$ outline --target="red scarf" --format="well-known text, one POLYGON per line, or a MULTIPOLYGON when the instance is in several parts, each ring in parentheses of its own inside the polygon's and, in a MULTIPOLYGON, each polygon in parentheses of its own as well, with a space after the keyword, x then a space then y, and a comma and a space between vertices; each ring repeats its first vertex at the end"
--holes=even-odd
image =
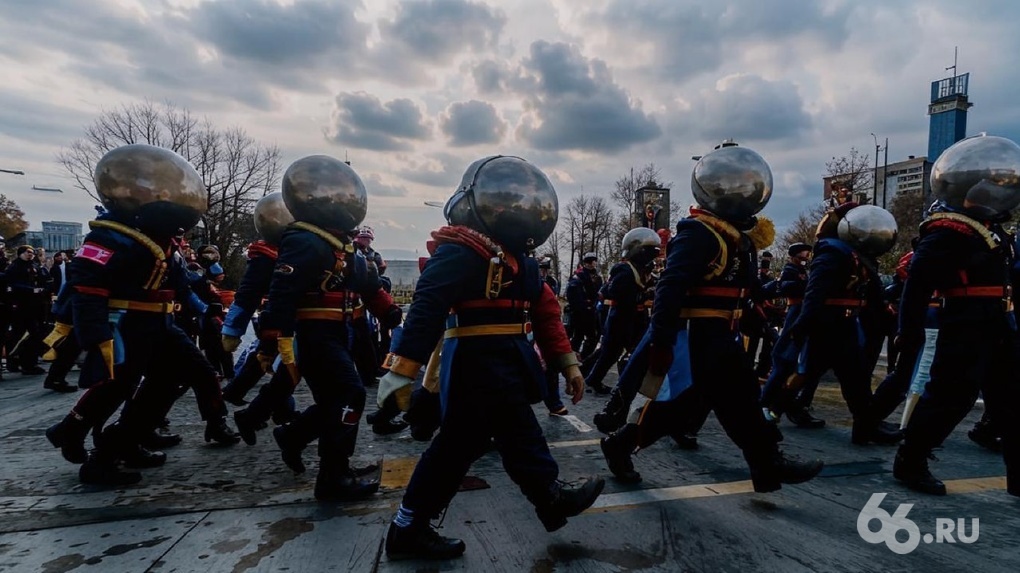
POLYGON ((427 249, 431 256, 440 244, 447 243, 457 244, 469 247, 485 259, 489 259, 501 253, 503 254, 504 261, 515 275, 518 271, 518 263, 515 257, 503 249, 503 247, 484 234, 462 225, 455 225, 451 226, 445 226, 431 233, 432 239, 427 242, 427 249))

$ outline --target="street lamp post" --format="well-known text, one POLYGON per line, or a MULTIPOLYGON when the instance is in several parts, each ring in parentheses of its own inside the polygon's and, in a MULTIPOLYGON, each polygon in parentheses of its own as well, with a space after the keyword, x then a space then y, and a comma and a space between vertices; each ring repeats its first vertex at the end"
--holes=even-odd
POLYGON ((872 204, 877 206, 877 197, 878 177, 878 173, 877 169, 880 146, 878 145, 877 138, 874 133, 870 133, 873 137, 875 144, 875 157, 873 177, 873 202, 872 204))

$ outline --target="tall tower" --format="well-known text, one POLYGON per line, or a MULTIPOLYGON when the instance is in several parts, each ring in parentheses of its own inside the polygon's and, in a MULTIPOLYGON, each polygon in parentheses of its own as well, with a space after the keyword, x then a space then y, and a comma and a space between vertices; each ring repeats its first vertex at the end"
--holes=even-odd
POLYGON ((956 65, 954 60, 954 65, 946 70, 954 71, 954 76, 940 80, 931 83, 931 95, 928 110, 930 121, 928 150, 927 161, 935 162, 943 151, 966 136, 966 127, 967 111, 973 104, 968 101, 968 92, 969 74, 956 75, 956 65))

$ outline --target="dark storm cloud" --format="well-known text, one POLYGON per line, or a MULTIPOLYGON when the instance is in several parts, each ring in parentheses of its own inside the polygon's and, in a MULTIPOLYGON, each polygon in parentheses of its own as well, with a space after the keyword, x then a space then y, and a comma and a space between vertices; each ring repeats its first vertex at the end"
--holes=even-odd
POLYGON ((757 0, 737 0, 721 3, 669 0, 613 0, 605 11, 588 14, 586 20, 601 27, 611 29, 619 47, 645 47, 654 55, 645 67, 659 80, 680 82, 700 73, 717 69, 723 62, 739 56, 749 42, 773 42, 803 36, 819 39, 821 44, 837 49, 850 35, 850 20, 855 4, 849 3, 834 8, 812 0, 793 0, 781 3, 770 3, 757 0))
POLYGON ((521 68, 525 76, 514 87, 525 99, 526 113, 517 129, 517 136, 537 149, 552 150, 570 149, 607 152, 620 150, 635 144, 653 140, 661 134, 658 124, 631 101, 626 91, 615 83, 605 63, 597 59, 587 59, 574 47, 566 44, 537 41, 531 45, 530 55, 522 61, 521 68))
POLYGON ((365 44, 369 27, 356 20, 353 13, 354 5, 342 2, 304 1, 285 6, 276 2, 263 0, 249 2, 203 2, 188 12, 196 35, 217 47, 222 53, 238 59, 275 65, 293 65, 306 67, 309 63, 326 59, 338 62, 357 53, 365 44))
POLYGON ((455 102, 450 105, 440 119, 440 128, 449 139, 450 146, 467 146, 487 143, 491 144, 500 142, 506 132, 506 124, 499 116, 497 111, 493 105, 489 103, 475 100, 464 102, 455 102))
POLYGON ((445 63, 452 55, 463 52, 473 53, 492 48, 497 44, 500 35, 507 22, 507 17, 502 11, 483 4, 461 0, 427 0, 423 1, 407 1, 398 5, 394 20, 383 20, 379 22, 379 29, 384 43, 393 43, 402 47, 408 56, 434 63, 445 63))
POLYGON ((409 99, 395 99, 384 103, 378 98, 364 92, 338 94, 335 99, 330 125, 327 131, 327 136, 337 143, 358 148, 380 151, 411 150, 411 141, 422 141, 430 138, 431 129, 417 105, 409 99))
POLYGON ((716 141, 732 137, 738 141, 750 139, 770 141, 795 136, 810 128, 812 124, 811 116, 804 110, 804 104, 794 85, 786 81, 768 81, 756 75, 738 75, 721 80, 719 87, 701 92, 681 121, 697 127, 703 137, 716 141))
POLYGON ((487 95, 497 94, 505 91, 506 81, 506 77, 508 70, 504 64, 493 60, 486 60, 474 66, 471 70, 476 88, 480 94, 487 95))

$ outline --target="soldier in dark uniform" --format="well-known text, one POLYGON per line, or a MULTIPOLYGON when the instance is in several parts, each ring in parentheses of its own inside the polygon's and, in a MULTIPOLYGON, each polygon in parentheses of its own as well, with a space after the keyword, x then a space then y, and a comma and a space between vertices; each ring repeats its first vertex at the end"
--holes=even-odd
POLYGON ((602 302, 609 310, 602 331, 600 347, 588 360, 594 362, 585 378, 586 386, 598 394, 607 394, 611 391, 602 381, 610 368, 618 362, 625 351, 630 350, 635 340, 634 332, 638 322, 638 314, 644 310, 644 300, 645 284, 654 261, 659 253, 661 240, 654 230, 645 227, 629 230, 622 240, 622 260, 612 267, 605 289, 606 296, 602 302))
POLYGON ((837 238, 822 236, 815 246, 803 302, 798 313, 788 318, 786 332, 790 344, 777 349, 769 389, 778 389, 778 396, 767 404, 776 417, 785 413, 789 404, 794 404, 800 380, 817 380, 830 368, 839 381, 842 394, 853 417, 852 443, 859 445, 897 443, 902 436, 897 430, 885 426, 875 414, 872 403, 871 377, 873 365, 868 359, 860 313, 862 309, 874 306, 884 306, 882 288, 875 259, 893 247, 897 233, 896 221, 889 212, 877 206, 861 205, 845 211, 837 226, 837 238))
POLYGON ((39 351, 38 345, 41 339, 43 299, 47 297, 35 258, 35 250, 30 245, 23 245, 17 248, 17 258, 9 264, 5 272, 6 282, 10 292, 9 299, 13 305, 11 328, 7 342, 7 367, 8 371, 34 375, 43 374, 47 371, 38 365, 39 351))
POLYGON ((813 478, 822 468, 822 462, 799 463, 786 458, 777 448, 777 437, 760 413, 759 387, 749 355, 745 352, 739 330, 740 309, 756 282, 755 246, 751 237, 762 235, 761 240, 773 240, 753 230, 758 221, 754 216, 767 204, 772 192, 772 173, 766 161, 750 149, 727 145, 701 157, 692 174, 692 191, 698 207, 677 225, 677 233, 667 248, 666 264, 657 283, 650 327, 629 361, 622 377, 644 374, 641 392, 650 399, 637 423, 631 423, 602 441, 602 449, 611 471, 622 483, 641 481, 630 458, 635 448, 649 446, 661 437, 688 430, 690 417, 700 415, 705 406, 712 408, 727 434, 742 451, 749 466, 755 492, 777 491, 783 483, 799 483, 813 478))
MULTIPOLYGON (((762 286, 767 296, 773 298, 781 298, 785 300, 786 320, 794 319, 799 315, 808 281, 808 267, 813 248, 805 243, 795 243, 788 248, 788 261, 784 266, 778 279, 762 286)), ((802 387, 786 410, 787 417, 799 427, 811 429, 825 427, 825 421, 812 416, 809 409, 817 383, 816 379, 807 387, 802 387)), ((781 396, 782 386, 787 382, 776 377, 768 377, 763 389, 762 402, 763 408, 771 409, 774 403, 781 396)), ((772 351, 784 352, 791 342, 788 332, 784 337, 782 333, 772 351)))
MULTIPOLYGON (((278 256, 278 245, 287 226, 294 221, 284 202, 281 191, 264 196, 256 205, 254 212, 254 225, 261 238, 250 244, 246 250, 247 264, 222 328, 222 344, 225 351, 232 354, 238 347, 256 311, 260 309, 269 290, 278 256)), ((234 411, 234 420, 242 439, 249 445, 256 444, 256 432, 273 416, 285 423, 293 417, 292 393, 298 381, 285 369, 277 369, 269 383, 260 388, 258 395, 246 409, 234 411)), ((265 369, 255 352, 249 352, 239 374, 224 388, 224 398, 233 404, 243 404, 245 396, 263 376, 265 369)))
POLYGON ((389 373, 380 381, 379 402, 393 396, 406 410, 414 377, 443 337, 440 383, 443 414, 441 429, 419 461, 387 537, 385 549, 390 558, 452 558, 465 550, 464 541, 442 537, 429 526, 450 503, 470 465, 494 445, 508 474, 530 501, 547 531, 555 531, 594 502, 605 483, 600 479, 589 480, 578 486, 568 486, 557 480, 558 470, 530 405, 543 397, 543 373, 530 339, 533 334, 547 365, 563 372, 574 404, 583 396, 583 381, 559 317, 559 305, 552 291, 540 280, 537 261, 526 254, 543 243, 555 227, 559 208, 553 186, 541 171, 517 157, 493 156, 470 165, 455 195, 446 203, 445 214, 450 225, 433 233, 432 255, 420 277, 389 373))
MULTIPOLYGON (((5 238, 0 235, 0 345, 6 346, 13 312, 11 300, 5 273, 9 266, 10 262, 7 256, 5 238)), ((2 369, 0 369, 0 380, 2 380, 2 369)))
POLYGON ((207 194, 201 178, 187 161, 169 150, 142 144, 122 146, 107 153, 96 166, 94 183, 107 211, 90 224, 91 230, 70 264, 67 288, 71 289, 74 332, 82 348, 88 352, 79 384, 87 389, 65 419, 47 430, 47 437, 72 463, 83 463, 78 476, 84 484, 123 485, 140 481, 140 473, 119 471, 118 460, 130 467, 150 467, 161 465, 167 457, 161 452, 148 452, 138 443, 163 421, 163 413, 178 395, 180 381, 186 381, 195 389, 207 427, 206 438, 221 427, 226 413, 212 366, 173 321, 174 300, 184 302, 194 297, 188 288, 181 258, 176 255, 173 238, 179 228, 192 228, 207 208, 207 194), (85 460, 84 437, 91 428, 96 428, 95 449, 85 460), (102 428, 106 421, 127 400, 118 422, 102 428))
POLYGON ((586 359, 594 350, 598 340, 598 330, 596 306, 599 288, 596 265, 598 260, 594 252, 583 255, 581 267, 572 275, 568 281, 565 294, 569 308, 572 333, 570 341, 572 347, 582 360, 586 359))
MULTIPOLYGON (((222 305, 223 301, 220 292, 219 286, 224 279, 224 271, 220 263, 221 256, 217 246, 213 245, 205 245, 199 249, 197 262, 201 265, 203 272, 192 280, 190 286, 193 292, 207 305, 222 305)), ((225 351, 222 346, 221 333, 224 316, 210 316, 199 318, 198 344, 221 378, 233 378, 233 365, 232 354, 225 351)))
POLYGON ((924 340, 924 321, 933 292, 938 292, 943 300, 938 319, 939 329, 929 381, 907 425, 905 439, 896 456, 893 471, 895 478, 916 491, 945 496, 945 484, 931 474, 927 462, 934 447, 939 447, 974 405, 980 391, 984 396, 986 412, 1000 425, 1008 493, 1020 497, 1020 384, 1016 326, 1011 307, 1011 268, 1015 258, 1011 241, 999 224, 1010 219, 1010 211, 1020 203, 1020 146, 1007 139, 991 136, 979 136, 962 140, 943 152, 932 167, 931 190, 938 203, 934 213, 922 224, 919 241, 911 261, 900 305, 898 341, 904 347, 918 347, 924 340))
POLYGON ((287 370, 295 381, 303 375, 316 402, 287 424, 275 428, 274 435, 287 466, 302 471, 301 451, 317 437, 320 462, 314 494, 321 501, 354 499, 369 496, 379 489, 379 480, 362 479, 349 462, 355 449, 358 427, 365 406, 366 392, 349 350, 349 322, 362 315, 367 307, 389 327, 399 324, 401 311, 383 290, 377 275, 370 273, 366 260, 351 243, 351 233, 367 214, 367 193, 359 176, 346 163, 325 155, 309 156, 294 162, 284 173, 282 191, 284 202, 295 220, 283 234, 264 312, 260 314, 259 353, 268 361, 278 354, 279 368, 287 370))

